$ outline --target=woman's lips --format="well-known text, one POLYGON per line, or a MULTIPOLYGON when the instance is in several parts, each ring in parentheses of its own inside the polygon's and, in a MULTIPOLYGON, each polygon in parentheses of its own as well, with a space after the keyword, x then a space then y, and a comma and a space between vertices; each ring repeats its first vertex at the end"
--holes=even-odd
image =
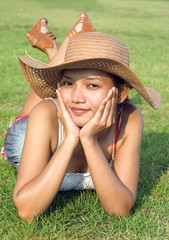
POLYGON ((70 108, 72 112, 76 114, 77 115, 81 115, 89 111, 89 109, 77 108, 72 108, 74 107, 70 108))

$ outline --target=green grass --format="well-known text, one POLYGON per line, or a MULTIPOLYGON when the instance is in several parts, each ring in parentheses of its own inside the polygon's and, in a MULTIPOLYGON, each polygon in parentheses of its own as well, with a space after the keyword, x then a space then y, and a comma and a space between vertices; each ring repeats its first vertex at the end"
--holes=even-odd
POLYGON ((61 44, 67 32, 77 20, 82 9, 87 11, 97 31, 103 31, 119 39, 127 45, 130 52, 131 68, 139 77, 144 84, 159 91, 162 97, 162 104, 159 110, 152 110, 145 101, 132 89, 130 99, 142 110, 144 117, 144 132, 141 155, 140 173, 137 202, 129 215, 120 219, 108 216, 102 209, 95 192, 89 191, 59 193, 54 202, 47 212, 34 222, 27 224, 18 219, 16 210, 12 200, 12 192, 15 184, 17 171, 0 157, 0 239, 14 240, 65 239, 149 239, 169 239, 169 224, 168 220, 169 204, 169 178, 168 174, 169 138, 168 113, 169 105, 168 101, 169 93, 169 87, 168 83, 169 73, 168 69, 169 47, 168 41, 169 37, 169 24, 168 20, 169 12, 169 2, 157 0, 123 0, 119 1, 111 0, 73 0, 69 1, 59 0, 31 0, 27 1, 21 0, 0 0, 0 7, 1 11, 0 32, 0 127, 0 146, 2 146, 5 133, 9 125, 20 111, 30 89, 24 78, 16 55, 25 55, 25 48, 31 56, 46 62, 46 56, 37 50, 32 48, 24 35, 40 17, 48 18, 50 29, 56 34, 58 43, 61 44))

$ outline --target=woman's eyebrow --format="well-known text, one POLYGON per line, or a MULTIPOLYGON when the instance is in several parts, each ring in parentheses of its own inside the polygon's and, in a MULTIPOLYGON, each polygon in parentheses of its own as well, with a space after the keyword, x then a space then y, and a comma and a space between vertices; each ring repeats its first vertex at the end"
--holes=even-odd
POLYGON ((64 75, 63 76, 62 78, 66 78, 71 80, 72 78, 68 76, 64 75))
MULTIPOLYGON (((97 80, 102 81, 99 77, 91 76, 89 77, 87 77, 86 80, 97 80)), ((63 75, 62 78, 65 78, 71 80, 73 79, 69 76, 65 75, 63 75)))
POLYGON ((91 77, 93 76, 85 78, 88 80, 96 80, 103 81, 97 77, 93 77, 95 76, 91 77))

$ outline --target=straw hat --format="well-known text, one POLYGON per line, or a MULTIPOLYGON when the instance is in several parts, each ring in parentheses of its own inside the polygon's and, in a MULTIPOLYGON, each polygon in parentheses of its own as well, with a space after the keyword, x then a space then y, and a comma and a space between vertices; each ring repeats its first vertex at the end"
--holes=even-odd
POLYGON ((48 97, 57 98, 56 94, 57 82, 61 81, 62 74, 62 70, 67 69, 96 69, 119 76, 125 81, 132 87, 136 89, 139 93, 153 108, 157 108, 160 106, 161 100, 159 93, 152 89, 144 86, 143 85, 135 74, 130 70, 129 65, 129 53, 127 47, 121 42, 113 37, 108 35, 104 33, 94 32, 88 32, 77 35, 71 39, 67 47, 64 62, 56 66, 52 66, 31 58, 19 56, 19 58, 24 75, 29 84, 35 93, 42 98, 48 97))

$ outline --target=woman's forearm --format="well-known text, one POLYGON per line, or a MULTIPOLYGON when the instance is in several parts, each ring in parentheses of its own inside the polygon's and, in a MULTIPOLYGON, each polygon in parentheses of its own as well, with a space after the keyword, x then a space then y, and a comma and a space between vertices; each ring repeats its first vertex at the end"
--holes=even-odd
POLYGON ((129 189, 123 184, 111 168, 97 140, 92 140, 90 141, 86 139, 87 140, 81 141, 84 149, 85 154, 94 185, 100 201, 103 207, 108 214, 123 215, 127 214, 130 210, 134 204, 135 200, 129 189))
POLYGON ((74 150, 77 144, 73 141, 69 139, 65 139, 57 151, 53 155, 51 159, 41 173, 21 188, 18 192, 14 192, 13 196, 14 202, 18 210, 18 214, 20 218, 25 220, 30 219, 35 216, 46 210, 52 202, 58 191, 65 175, 68 165, 74 150))

